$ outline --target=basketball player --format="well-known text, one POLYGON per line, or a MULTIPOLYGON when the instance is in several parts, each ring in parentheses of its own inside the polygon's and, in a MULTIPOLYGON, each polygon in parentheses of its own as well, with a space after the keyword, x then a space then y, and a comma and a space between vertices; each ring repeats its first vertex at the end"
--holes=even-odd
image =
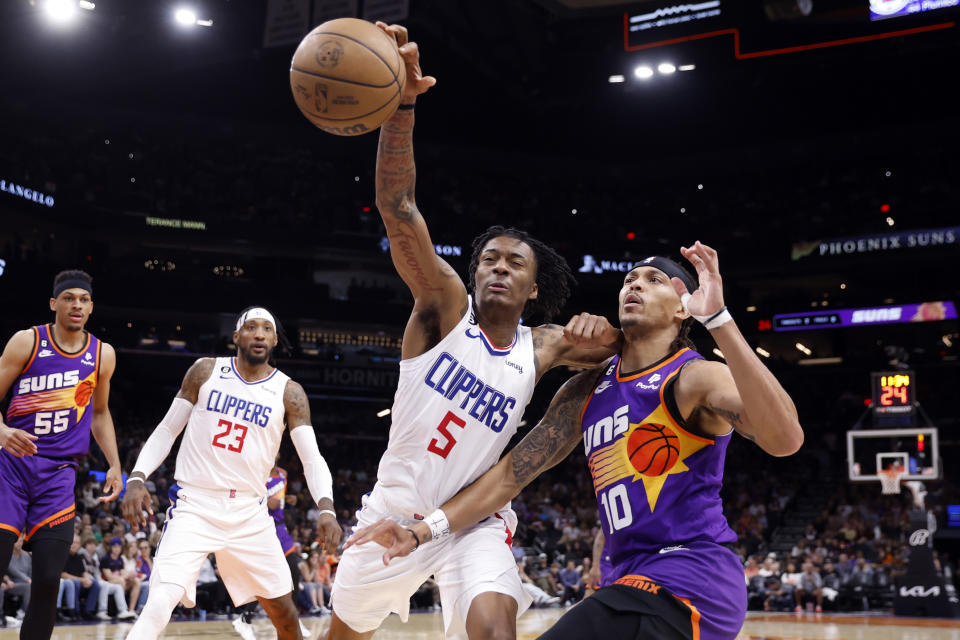
POLYGON ((730 548, 737 539, 723 515, 720 494, 724 455, 734 429, 772 455, 785 456, 796 452, 804 439, 793 402, 745 341, 725 307, 716 251, 698 242, 680 251, 698 271, 699 289, 687 271, 668 258, 651 257, 627 274, 619 294, 620 320, 625 336, 623 350, 602 369, 580 373, 560 388, 543 419, 522 442, 473 485, 442 507, 442 513, 406 527, 386 520, 348 540, 348 546, 374 540, 387 547, 382 561, 408 553, 430 539, 449 540, 449 533, 469 526, 513 497, 539 473, 563 460, 582 439, 600 509, 600 519, 613 564, 612 582, 572 609, 541 637, 552 639, 585 637, 732 640, 738 635, 746 610, 746 592, 739 558, 730 548), (728 364, 707 361, 694 351, 687 337, 691 316, 707 326, 728 364))
POLYGON ((293 585, 274 522, 267 511, 266 482, 275 460, 286 423, 303 467, 310 493, 322 512, 317 526, 326 545, 335 550, 341 533, 333 508, 331 474, 319 451, 311 421, 308 400, 302 387, 271 365, 271 356, 282 334, 272 314, 262 307, 252 307, 239 314, 233 339, 238 351, 235 358, 201 358, 191 366, 169 411, 145 443, 131 472, 122 506, 124 516, 135 525, 145 524, 152 500, 143 483, 165 459, 178 435, 186 428, 175 465, 176 499, 167 513, 163 534, 155 557, 147 602, 128 639, 158 638, 178 602, 194 607, 197 576, 205 556, 215 552, 221 577, 236 607, 256 598, 271 619, 281 640, 300 639, 298 616, 291 595, 293 585))
MULTIPOLYGON (((579 347, 563 339, 564 328, 552 324, 532 329, 519 324, 526 311, 539 310, 549 316, 563 306, 573 279, 569 267, 555 251, 521 231, 494 226, 474 241, 470 268, 472 297, 454 270, 436 255, 427 227, 413 199, 415 171, 412 147, 413 109, 416 98, 436 82, 420 73, 417 45, 408 41, 404 27, 378 25, 396 38, 406 64, 407 81, 399 110, 382 128, 376 171, 377 204, 389 237, 394 265, 414 296, 414 306, 403 336, 400 371, 388 447, 380 462, 377 483, 358 516, 361 527, 385 517, 411 519, 429 514, 495 463, 519 425, 537 379, 547 370, 562 363, 599 362, 615 353, 621 334, 604 319, 584 314, 573 319, 565 330, 583 340, 579 347)), ((515 634, 516 617, 529 605, 510 548, 516 517, 505 500, 495 515, 421 554, 385 568, 380 564, 377 550, 355 546, 341 557, 331 596, 333 611, 329 640, 369 638, 392 611, 407 619, 410 596, 433 574, 440 588, 446 637, 493 638, 515 634)))
POLYGON ((114 426, 108 406, 109 391, 116 360, 114 349, 85 330, 85 325, 93 309, 91 276, 80 270, 67 270, 56 275, 49 309, 55 313, 55 322, 15 332, 0 357, 0 399, 13 388, 5 422, 0 423, 0 576, 6 571, 18 536, 24 535, 24 548, 32 551, 33 561, 30 604, 26 612, 20 637, 49 639, 56 620, 56 604, 61 572, 67 560, 74 533, 76 460, 87 455, 92 433, 109 464, 100 503, 115 500, 123 487, 114 426))

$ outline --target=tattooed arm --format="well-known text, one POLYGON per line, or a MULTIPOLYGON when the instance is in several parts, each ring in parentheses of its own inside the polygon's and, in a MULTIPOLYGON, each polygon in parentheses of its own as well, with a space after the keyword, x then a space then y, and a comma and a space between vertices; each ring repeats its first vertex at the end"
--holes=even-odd
MULTIPOLYGON (((556 394, 543 418, 520 443, 474 483, 460 492, 440 507, 447 516, 451 533, 473 525, 501 508, 542 472, 558 464, 576 447, 582 436, 580 416, 583 406, 595 384, 600 371, 592 370, 580 373, 566 382, 556 394)), ((383 520, 356 532, 348 542, 348 546, 373 540, 389 549, 384 555, 385 564, 392 557, 405 555, 432 538, 429 527, 423 520, 403 525, 391 520, 383 520)))
POLYGON ((722 350, 728 365, 717 362, 693 361, 685 367, 675 386, 675 394, 679 410, 683 416, 697 423, 699 428, 707 433, 718 434, 728 432, 730 427, 774 456, 793 455, 803 443, 803 433, 794 404, 787 393, 768 369, 759 361, 732 321, 711 332, 715 334, 720 331, 735 332, 737 337, 725 341, 722 350))
POLYGON ((413 153, 414 104, 418 95, 428 90, 436 80, 422 75, 419 64, 419 51, 416 43, 408 41, 407 29, 396 25, 377 24, 396 40, 405 63, 407 79, 399 110, 381 126, 376 166, 376 202, 389 238, 391 255, 395 268, 414 296, 415 306, 403 338, 402 357, 407 359, 425 352, 456 325, 466 311, 467 291, 456 272, 443 260, 437 256, 426 223, 417 206, 415 199, 416 170, 413 153))
POLYGON ((586 313, 581 313, 573 317, 566 326, 547 324, 533 328, 534 358, 538 379, 551 368, 562 365, 589 368, 595 367, 619 352, 623 344, 623 334, 621 330, 612 326, 605 317, 586 313))

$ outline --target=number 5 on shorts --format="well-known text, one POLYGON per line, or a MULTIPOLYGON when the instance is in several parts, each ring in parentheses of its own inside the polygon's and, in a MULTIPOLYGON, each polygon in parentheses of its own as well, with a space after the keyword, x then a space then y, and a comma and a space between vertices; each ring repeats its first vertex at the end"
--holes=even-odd
POLYGON ((437 438, 432 439, 428 447, 428 451, 436 454, 445 459, 449 454, 456 442, 456 440, 448 429, 448 425, 452 422, 461 428, 465 428, 465 421, 459 418, 454 413, 448 412, 436 429, 443 435, 446 440, 445 444, 441 447, 439 446, 440 442, 437 438))

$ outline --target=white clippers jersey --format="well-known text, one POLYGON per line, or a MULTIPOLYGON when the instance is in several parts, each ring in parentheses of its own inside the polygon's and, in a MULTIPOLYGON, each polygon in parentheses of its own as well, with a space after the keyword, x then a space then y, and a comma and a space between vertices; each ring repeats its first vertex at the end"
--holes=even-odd
POLYGON ((391 414, 392 418, 388 446, 380 462, 377 482, 370 498, 372 508, 399 515, 428 514, 495 465, 517 429, 534 389, 536 378, 532 333, 529 327, 518 326, 513 346, 498 349, 486 337, 474 318, 471 299, 470 310, 451 332, 426 353, 401 362, 399 381, 391 414))
POLYGON ((289 377, 277 369, 267 378, 251 383, 240 377, 233 358, 217 358, 209 379, 201 386, 178 452, 175 473, 176 482, 211 491, 230 490, 263 496, 266 492, 265 484, 275 461, 284 430, 284 391, 289 377))

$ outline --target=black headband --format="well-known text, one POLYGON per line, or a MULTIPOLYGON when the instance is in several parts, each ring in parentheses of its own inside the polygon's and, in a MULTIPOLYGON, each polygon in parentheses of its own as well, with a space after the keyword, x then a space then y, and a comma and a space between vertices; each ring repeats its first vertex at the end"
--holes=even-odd
POLYGON ((78 278, 73 279, 67 279, 55 284, 53 291, 53 298, 57 298, 64 290, 75 288, 84 289, 92 298, 92 287, 90 282, 78 278))
POLYGON ((658 269, 670 277, 676 277, 681 280, 691 294, 696 290, 697 284, 689 272, 680 265, 671 259, 657 256, 651 256, 635 264, 635 267, 648 266, 658 269))

